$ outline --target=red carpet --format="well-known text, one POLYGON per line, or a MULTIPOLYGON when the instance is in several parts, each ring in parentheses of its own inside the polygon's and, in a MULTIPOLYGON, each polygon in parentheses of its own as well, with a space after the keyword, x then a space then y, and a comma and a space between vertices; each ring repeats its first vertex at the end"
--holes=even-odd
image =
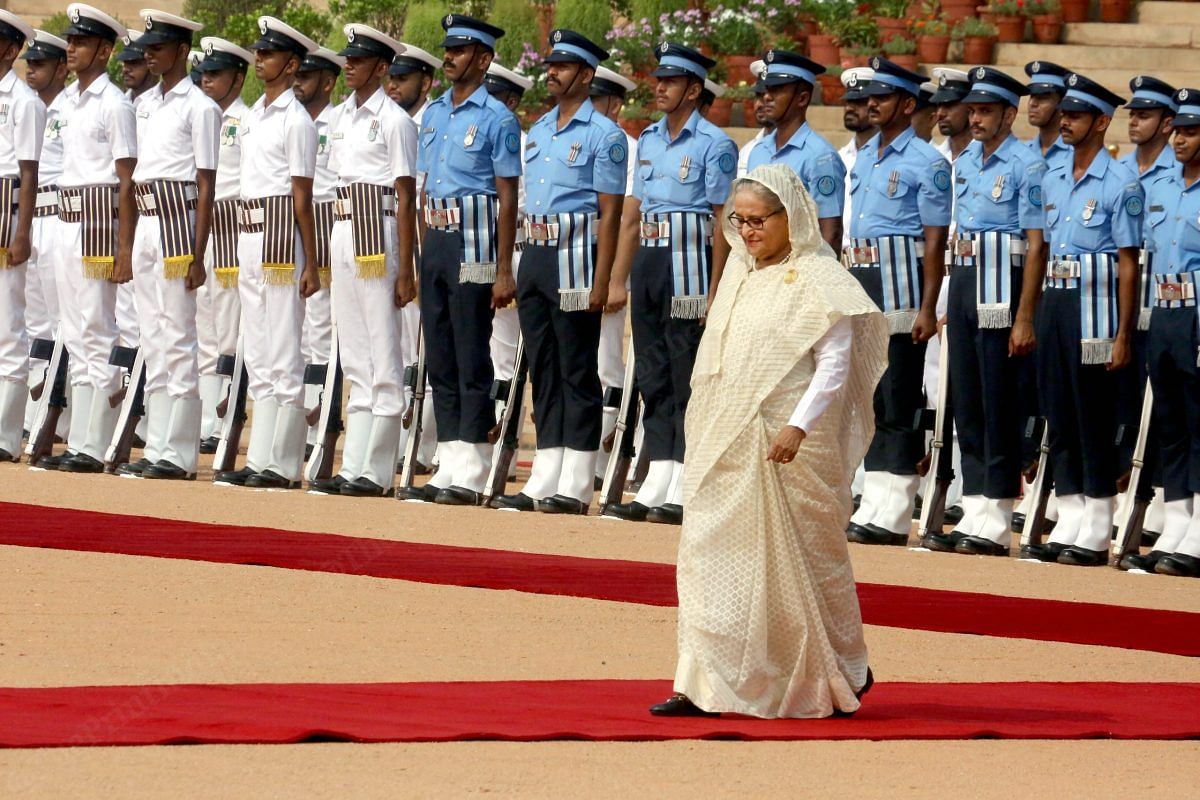
POLYGON ((645 709, 670 693, 668 681, 547 681, 543 682, 205 685, 0 689, 0 747, 28 747, 202 743, 290 743, 313 740, 423 742, 466 740, 666 740, 671 739, 820 740, 868 739, 887 740, 995 738, 1032 739, 1200 739, 1200 684, 1083 683, 877 684, 857 717, 840 719, 763 721, 747 718, 654 718, 645 709))
MULTIPOLYGON (((434 584, 518 591, 664 606, 676 604, 674 565, 653 563, 537 554, 150 518, 0 502, 0 544, 183 559, 361 575, 434 584)), ((868 624, 929 631, 974 634, 1115 647, 1200 657, 1200 614, 1184 612, 1026 598, 879 584, 859 583, 859 593, 864 621, 868 624)))

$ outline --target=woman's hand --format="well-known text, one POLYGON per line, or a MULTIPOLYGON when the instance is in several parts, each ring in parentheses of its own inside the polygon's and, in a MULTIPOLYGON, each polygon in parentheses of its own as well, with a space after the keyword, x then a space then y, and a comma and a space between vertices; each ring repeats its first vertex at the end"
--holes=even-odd
POLYGON ((806 437, 806 433, 800 428, 789 425, 782 428, 773 441, 767 455, 767 461, 779 463, 789 463, 794 459, 799 447, 806 437))

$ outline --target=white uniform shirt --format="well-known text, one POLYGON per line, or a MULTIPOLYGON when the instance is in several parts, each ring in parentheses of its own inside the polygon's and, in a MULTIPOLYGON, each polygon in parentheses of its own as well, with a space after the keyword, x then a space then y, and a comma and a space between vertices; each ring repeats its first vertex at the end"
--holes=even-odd
MULTIPOLYGON (((421 106, 414 112, 411 115, 412 120, 419 130, 425 111, 429 105, 428 97, 422 101, 421 106)), ((421 172, 416 172, 416 179, 418 204, 424 193, 423 187, 424 183, 425 173, 421 172)))
POLYGON ((336 115, 336 109, 332 104, 328 104, 318 115, 314 121, 317 131, 318 139, 316 161, 316 171, 314 180, 313 199, 315 203, 333 202, 336 198, 337 176, 328 166, 331 141, 331 126, 336 115))
MULTIPOLYGON (((851 221, 851 182, 848 178, 845 183, 845 198, 843 216, 843 248, 850 246, 849 232, 851 221)), ((838 151, 839 156, 845 165, 847 176, 851 173, 856 162, 858 150, 854 136, 838 151)))
POLYGON ((131 102, 136 112, 141 105, 154 91, 158 89, 157 84, 150 89, 146 90, 135 96, 132 89, 128 89, 124 91, 124 96, 131 102))
POLYGON ((62 172, 63 150, 62 136, 63 130, 63 111, 72 101, 69 97, 78 91, 71 92, 69 86, 58 93, 47 108, 45 129, 39 163, 38 183, 40 187, 57 185, 62 172))
POLYGON ((340 106, 333 130, 329 167, 336 173, 339 186, 362 183, 391 187, 399 177, 415 177, 417 146, 417 125, 404 110, 390 99, 381 86, 362 106, 357 105, 356 95, 352 93, 340 106))
POLYGON ((265 95, 257 99, 239 128, 238 135, 241 147, 241 196, 245 200, 292 194, 291 177, 313 178, 315 174, 317 139, 316 127, 307 110, 295 97, 291 89, 286 89, 269 106, 265 102, 265 95))
POLYGON ((241 146, 238 133, 242 121, 250 110, 238 96, 222 114, 219 141, 218 162, 214 196, 215 202, 240 198, 240 162, 241 146))
MULTIPOLYGON (((635 172, 637 164, 637 158, 635 157, 637 150, 637 140, 626 132, 627 148, 627 156, 626 197, 633 197, 633 188, 635 180, 635 172)), ((524 152, 523 146, 521 151, 524 152)))
POLYGON ((740 149, 739 154, 736 172, 737 177, 744 177, 748 171, 748 163, 750 155, 756 145, 770 133, 773 133, 773 129, 760 128, 758 133, 740 149))
POLYGON ((157 180, 180 181, 195 181, 198 169, 216 170, 218 161, 218 143, 221 113, 219 107, 186 76, 164 94, 161 83, 146 93, 136 109, 138 140, 143 144, 133 177, 135 182, 142 184, 157 180))
POLYGON ((0 177, 18 178, 20 174, 19 161, 37 161, 40 157, 46 120, 45 106, 35 92, 11 70, 0 79, 0 177))
POLYGON ((74 102, 65 104, 66 125, 62 128, 63 150, 63 169, 59 185, 66 188, 120 184, 115 167, 116 160, 138 157, 135 113, 133 105, 109 79, 106 74, 101 74, 84 90, 73 96, 74 102))

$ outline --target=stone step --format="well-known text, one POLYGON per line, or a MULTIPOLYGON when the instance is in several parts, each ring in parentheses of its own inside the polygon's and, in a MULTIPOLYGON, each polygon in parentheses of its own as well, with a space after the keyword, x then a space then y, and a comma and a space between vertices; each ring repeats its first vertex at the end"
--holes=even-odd
POLYGON ((1084 73, 1096 69, 1126 69, 1131 76, 1140 73, 1175 69, 1195 63, 1195 57, 1171 48, 1160 49, 1122 46, 1100 47, 1069 45, 1011 44, 999 44, 996 48, 994 60, 999 65, 1022 65, 1034 60, 1046 60, 1076 69, 1084 73))
POLYGON ((1138 22, 1149 24, 1187 25, 1194 27, 1200 27, 1200 3, 1159 0, 1145 0, 1138 4, 1135 13, 1138 22))
POLYGON ((1187 48, 1193 45, 1199 31, 1187 24, 1160 24, 1138 23, 1119 24, 1107 23, 1078 23, 1064 25, 1064 44, 1099 47, 1187 48))
MULTIPOLYGON (((1181 69, 1148 70, 1137 72, 1128 69, 1089 69, 1083 72, 1090 78, 1099 82, 1122 97, 1130 96, 1129 81, 1138 74, 1150 74, 1177 88, 1200 88, 1200 59, 1193 66, 1188 59, 1181 59, 1180 64, 1185 67, 1194 67, 1196 71, 1186 71, 1181 69)), ((1020 80, 1026 80, 1022 64, 997 64, 999 69, 1020 80)), ((964 70, 970 69, 972 65, 945 65, 964 70)), ((1067 62, 1063 66, 1073 66, 1067 62)))

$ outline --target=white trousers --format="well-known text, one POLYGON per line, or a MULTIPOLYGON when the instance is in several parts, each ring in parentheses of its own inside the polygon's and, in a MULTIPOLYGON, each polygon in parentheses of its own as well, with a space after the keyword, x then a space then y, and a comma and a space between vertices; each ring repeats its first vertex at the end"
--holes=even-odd
POLYGON ((301 348, 306 364, 326 364, 329 357, 332 334, 331 287, 324 287, 305 301, 304 321, 301 348))
POLYGON ((55 338, 59 317, 59 305, 55 277, 55 258, 57 254, 56 238, 58 229, 58 217, 52 216, 33 219, 31 229, 31 254, 26 266, 26 330, 31 342, 35 338, 50 339, 55 338))
POLYGON ((340 351, 343 375, 349 386, 346 413, 370 412, 377 417, 400 417, 406 409, 403 375, 401 317, 394 303, 394 288, 398 270, 394 225, 385 217, 384 232, 387 274, 381 278, 362 279, 356 276, 351 221, 335 221, 331 235, 332 301, 336 308, 340 351))
POLYGON ((116 312, 118 286, 107 280, 86 278, 83 273, 82 258, 81 224, 60 221, 57 226, 56 283, 64 342, 70 357, 70 384, 90 386, 112 395, 120 388, 123 371, 109 363, 113 346, 119 342, 116 312))
POLYGON ((216 375, 218 357, 223 354, 233 355, 236 351, 241 309, 238 286, 223 287, 219 284, 213 267, 212 258, 213 249, 211 243, 204 256, 207 275, 206 283, 196 291, 196 323, 199 352, 198 357, 199 375, 216 375))
POLYGON ((241 233, 238 242, 239 265, 239 293, 242 311, 242 332, 244 360, 249 379, 247 387, 250 398, 256 402, 270 398, 283 407, 303 408, 303 385, 304 362, 301 347, 305 300, 300 296, 298 283, 303 267, 302 248, 296 233, 296 263, 293 282, 276 285, 266 284, 262 264, 262 233, 241 233))
POLYGON ((490 346, 495 380, 509 380, 514 376, 516 367, 516 351, 520 330, 518 310, 514 307, 497 310, 494 316, 490 346))
POLYGON ((29 358, 29 342, 26 329, 26 265, 0 268, 0 378, 24 385, 28 374, 29 358))
POLYGON ((617 312, 603 314, 598 352, 598 371, 601 384, 604 390, 614 387, 622 387, 624 379, 624 337, 628 306, 617 312))
POLYGON ((135 233, 133 252, 134 287, 139 325, 140 345, 145 361, 145 393, 164 392, 173 399, 199 397, 197 364, 196 293, 188 290, 184 278, 168 279, 165 275, 161 247, 159 219, 140 215, 135 233))

